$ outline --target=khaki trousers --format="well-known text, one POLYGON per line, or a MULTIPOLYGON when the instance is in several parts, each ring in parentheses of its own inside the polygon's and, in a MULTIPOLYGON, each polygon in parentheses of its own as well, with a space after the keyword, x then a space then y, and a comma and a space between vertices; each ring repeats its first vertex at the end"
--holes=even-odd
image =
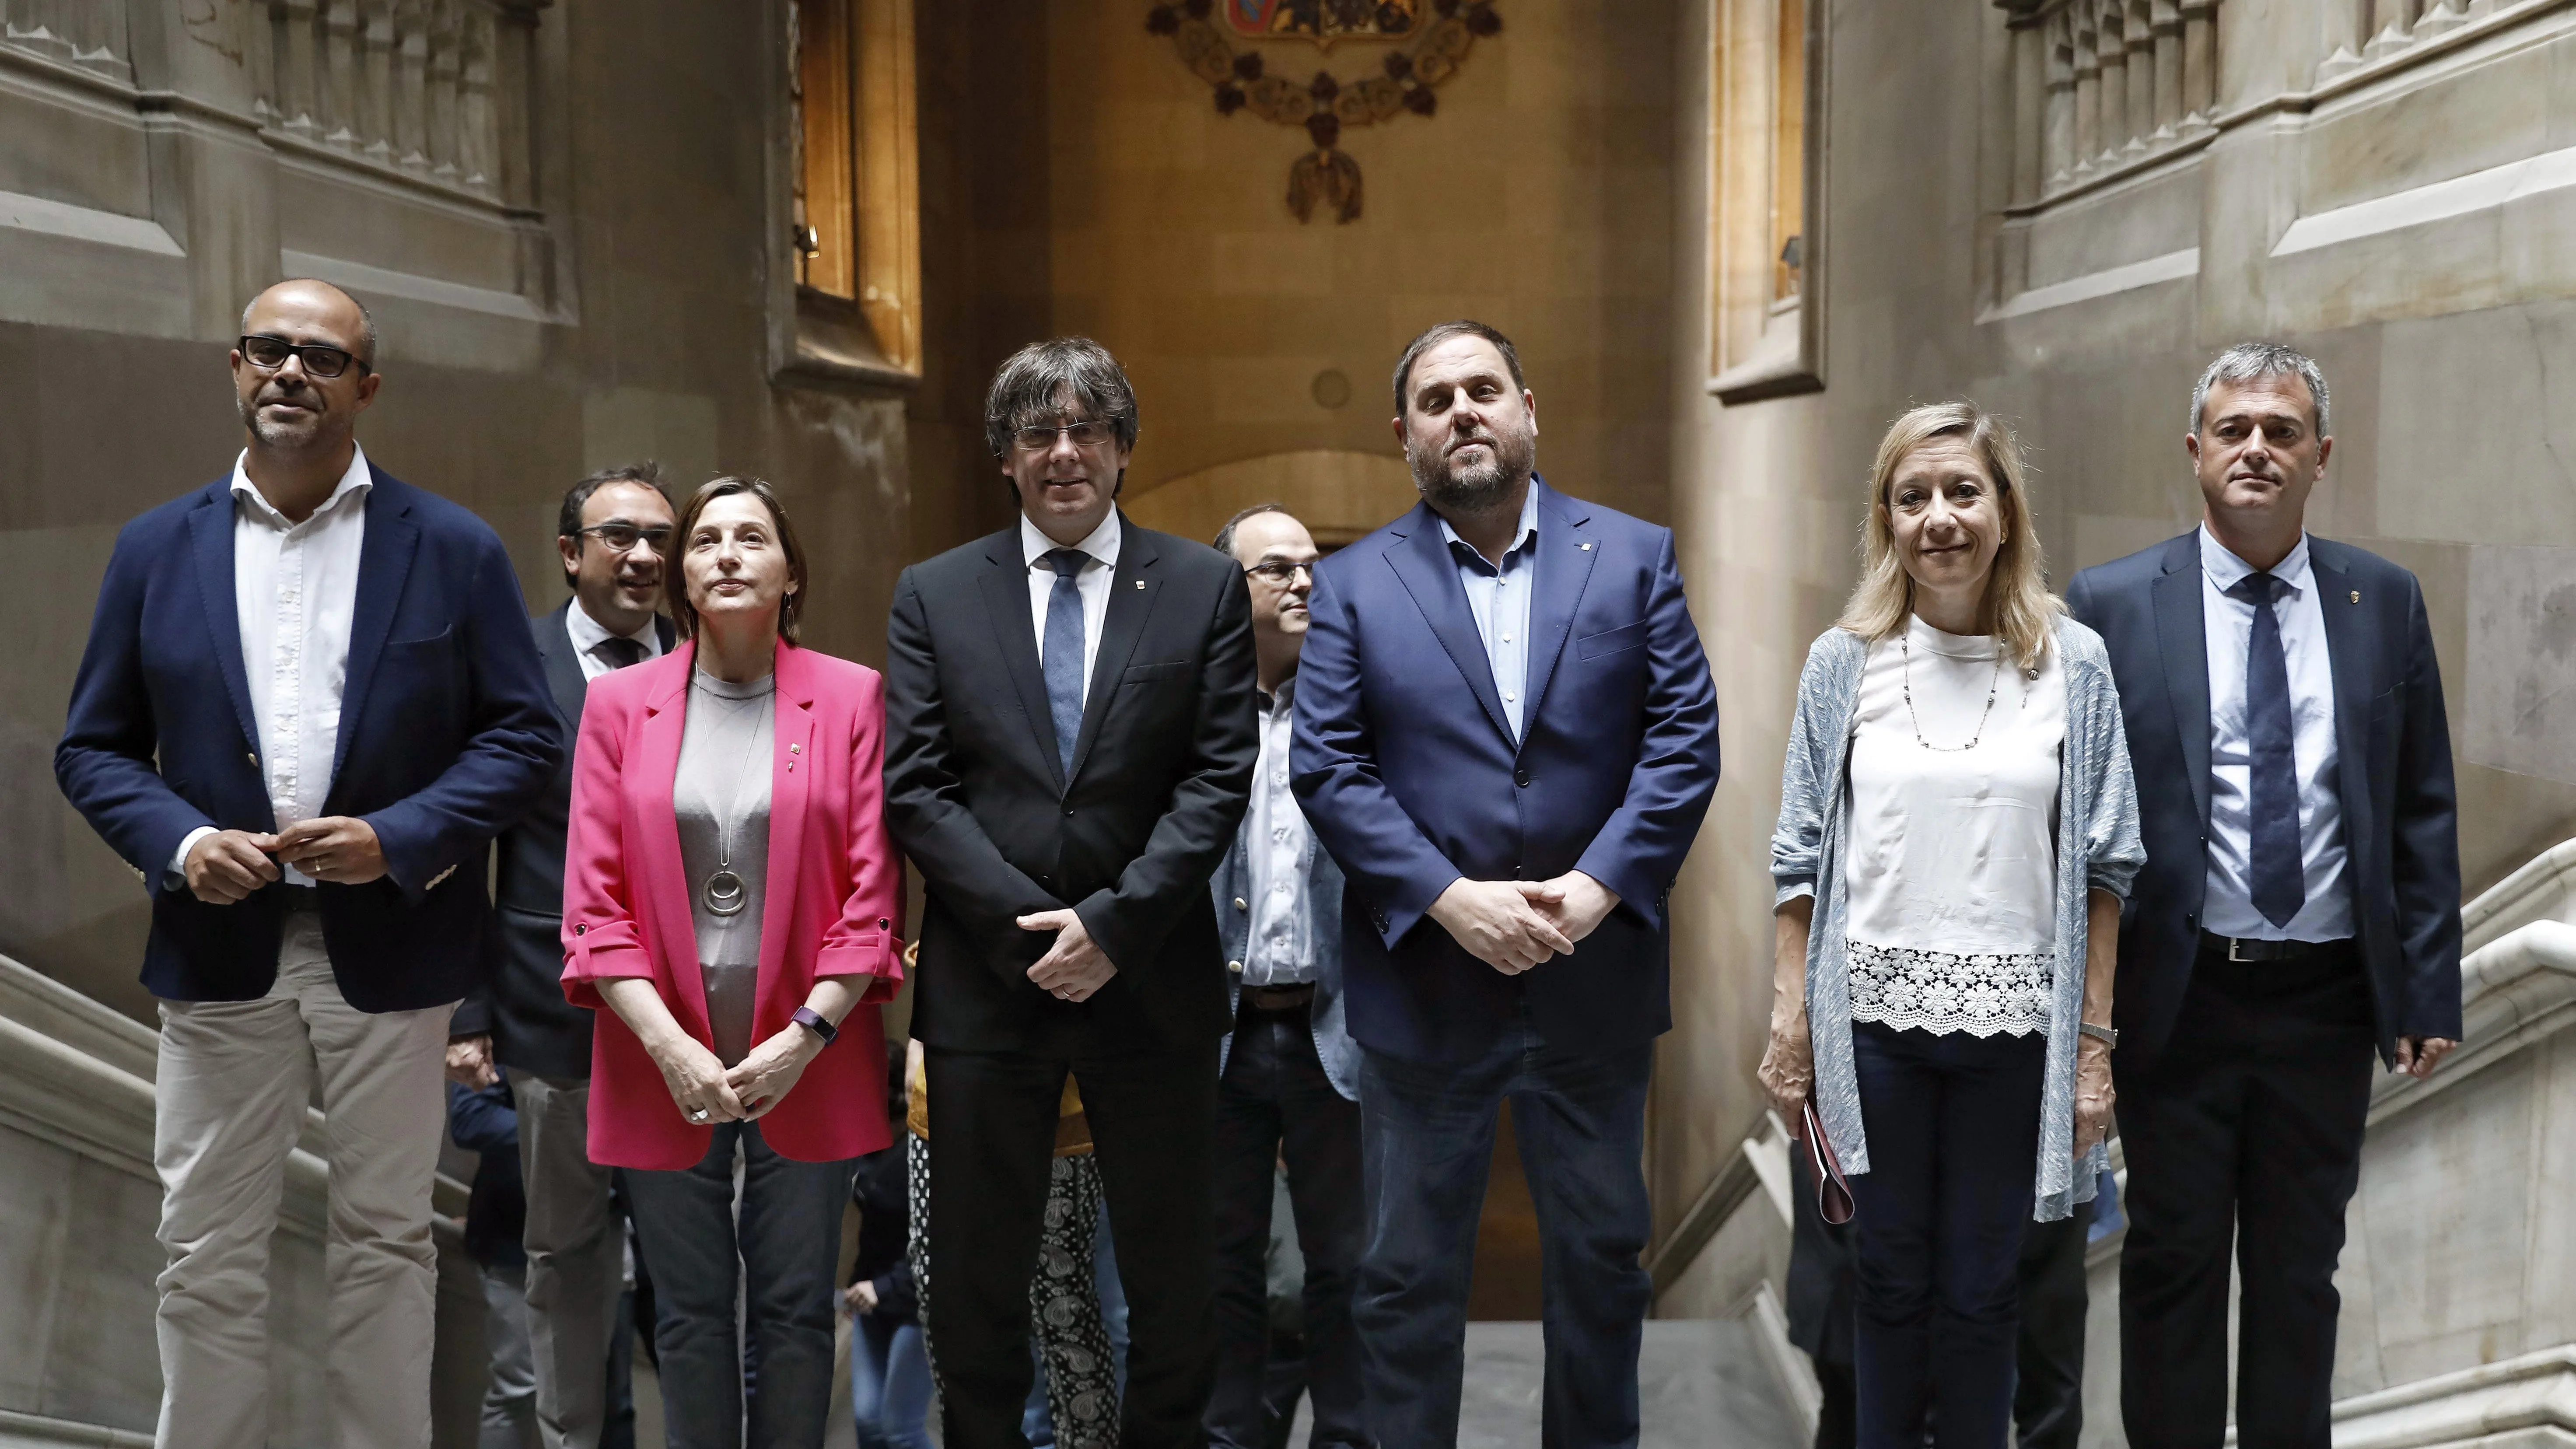
POLYGON ((317 1082, 323 1101, 330 1180, 325 1265, 330 1303, 327 1372, 329 1442, 337 1449, 426 1449, 432 1436, 429 1405, 436 1279, 430 1196, 444 1124, 443 1058, 451 1007, 369 1015, 347 1005, 333 977, 317 914, 288 914, 276 984, 263 999, 239 1002, 160 1002, 155 1162, 166 1195, 158 1234, 169 1264, 160 1277, 157 1335, 164 1389, 156 1444, 162 1449, 238 1449, 268 1443, 271 1348, 267 1330, 269 1243, 278 1221, 286 1164, 317 1082))

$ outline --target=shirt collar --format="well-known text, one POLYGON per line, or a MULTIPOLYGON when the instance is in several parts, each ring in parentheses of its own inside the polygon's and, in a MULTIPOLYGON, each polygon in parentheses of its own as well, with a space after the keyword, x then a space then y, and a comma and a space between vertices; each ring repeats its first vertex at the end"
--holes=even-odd
MULTIPOLYGON (((305 521, 311 522, 344 507, 358 507, 372 488, 372 473, 362 447, 353 443, 352 459, 330 494, 305 521), (344 504, 344 500, 355 497, 359 504, 344 504)), ((297 526, 272 505, 248 477, 246 471, 247 449, 237 456, 230 486, 235 497, 242 500, 253 515, 283 531, 297 526)))
MULTIPOLYGON (((1505 560, 1529 546, 1534 536, 1537 520, 1538 489, 1534 478, 1525 493, 1513 542, 1504 555, 1505 560)), ((1456 532, 1447 519, 1435 512, 1443 538, 1454 554, 1463 548, 1465 557, 1474 559, 1478 564, 1485 564, 1482 555, 1456 532)))
MULTIPOLYGON (((1097 527, 1074 547, 1096 562, 1114 567, 1118 559, 1122 535, 1120 512, 1114 505, 1097 527)), ((1025 565, 1034 568, 1045 554, 1061 546, 1045 535, 1023 512, 1020 516, 1019 527, 1025 565)))
MULTIPOLYGON (((2199 530, 2199 548, 2202 567, 2212 586, 2224 593, 2257 570, 2217 540, 2204 521, 2199 530)), ((2303 530, 2292 550, 2268 572, 2283 583, 2293 596, 2305 594, 2313 586, 2308 535, 2303 530)))
POLYGON ((1256 689, 1256 701, 1261 712, 1274 715, 1281 710, 1292 708, 1295 676, 1291 675, 1274 691, 1265 694, 1256 689))
POLYGON ((647 657, 657 657, 660 652, 657 619, 650 619, 636 631, 622 636, 615 635, 589 614, 577 595, 566 611, 566 628, 576 653, 587 654, 611 638, 620 637, 631 639, 644 647, 647 657))

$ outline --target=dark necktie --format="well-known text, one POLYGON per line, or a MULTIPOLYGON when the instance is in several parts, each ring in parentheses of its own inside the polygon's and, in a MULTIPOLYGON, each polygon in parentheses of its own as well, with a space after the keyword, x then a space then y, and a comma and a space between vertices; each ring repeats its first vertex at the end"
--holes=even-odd
POLYGON ((607 663, 612 671, 642 662, 646 655, 645 646, 638 640, 621 636, 612 636, 595 647, 593 652, 607 663))
POLYGON ((2236 583, 2226 593, 2253 606, 2245 680, 2245 724, 2249 762, 2248 809, 2248 870, 2251 902, 2275 927, 2285 927, 2304 904, 2304 881, 2294 746, 2294 727, 2284 648, 2274 604, 2289 587, 2273 574, 2257 572, 2236 583))
POLYGON ((1043 671, 1063 773, 1069 786, 1082 718, 1085 623, 1076 577, 1091 558, 1079 550, 1058 548, 1041 557, 1057 574, 1049 600, 1044 638, 1043 671))

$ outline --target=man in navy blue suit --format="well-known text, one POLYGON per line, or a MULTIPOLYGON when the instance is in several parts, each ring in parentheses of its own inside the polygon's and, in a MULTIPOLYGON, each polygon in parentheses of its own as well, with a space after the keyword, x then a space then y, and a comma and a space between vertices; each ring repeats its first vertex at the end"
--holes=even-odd
POLYGON ((2118 1112, 2130 1175, 2121 1285, 2123 1422, 2132 1449, 2218 1449, 2228 1424, 2230 1250, 2242 1279, 2235 1423, 2244 1446, 2328 1448, 2338 1295, 2333 1285, 2368 1112, 2374 1051, 2395 1070, 2426 1078, 2461 1035, 2461 924, 2453 775, 2443 696, 2421 588, 2409 572, 2368 552, 2307 534, 2303 509, 2332 452, 2329 390, 2314 360, 2279 344, 2245 343, 2220 354, 2195 389, 2186 443, 2205 506, 2202 527, 2140 553, 2078 573, 2066 594, 2071 612, 2105 639, 2120 691, 2149 857, 2123 912, 2115 1011, 2118 1112))
POLYGON ((1715 694, 1666 530, 1555 492, 1535 475, 1536 407, 1511 343, 1488 325, 1462 321, 1433 326, 1410 345, 1395 369, 1396 431, 1424 500, 1408 514, 1324 562, 1313 590, 1295 708, 1294 787, 1312 827, 1345 873, 1344 971, 1349 1033, 1363 1045, 1360 1079, 1367 1226, 1354 1303, 1372 1431, 1386 1447, 1455 1442, 1470 1266, 1498 1108, 1507 1097, 1540 1223, 1545 1287, 1544 1437, 1551 1446, 1633 1445, 1639 1432, 1637 1356, 1651 1285, 1640 1263, 1650 1224, 1640 1153, 1653 1038, 1669 1028, 1667 900, 1719 777, 1715 694))
POLYGON ((55 763, 64 794, 143 880, 153 907, 142 980, 160 1001, 155 1160, 165 1188, 158 1335, 164 1388, 157 1444, 227 1449, 268 1442, 267 1259, 287 1162, 317 1084, 327 1118, 330 1443, 426 1448, 436 1275, 429 1200, 445 1112, 440 1082, 451 1008, 473 982, 487 911, 484 852, 546 785, 563 749, 511 565, 495 534, 467 511, 373 470, 352 429, 379 389, 373 323, 353 297, 323 282, 286 281, 251 302, 230 362, 247 443, 230 476, 147 513, 122 530, 109 563, 55 763))

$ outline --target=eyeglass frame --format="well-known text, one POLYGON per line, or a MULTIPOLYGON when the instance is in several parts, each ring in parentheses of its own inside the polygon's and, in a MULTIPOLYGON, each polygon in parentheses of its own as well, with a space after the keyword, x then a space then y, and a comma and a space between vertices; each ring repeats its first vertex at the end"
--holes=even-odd
POLYGON ((677 540, 677 528, 653 528, 621 523, 608 523, 577 528, 570 537, 596 537, 603 547, 617 554, 631 553, 636 545, 651 540, 657 542, 653 552, 660 558, 671 558, 670 546, 677 540), (637 538, 623 546, 617 545, 606 534, 611 529, 634 532, 637 538))
POLYGON ((234 350, 250 365, 265 373, 274 373, 283 369, 287 358, 282 357, 274 364, 263 364, 252 356, 248 344, 255 342, 273 343, 283 347, 301 363, 306 374, 318 380, 333 381, 348 375, 351 365, 356 367, 358 376, 362 378, 372 371, 372 364, 351 350, 323 343, 297 343, 273 334, 244 334, 236 339, 234 350), (344 360, 334 372, 324 372, 314 367, 311 352, 340 356, 344 360))
POLYGON ((1017 451, 1033 455, 1051 451, 1057 443, 1076 429, 1097 427, 1106 430, 1104 436, 1088 444, 1077 438, 1071 439, 1077 448, 1097 448, 1115 440, 1115 426, 1122 416, 1114 414, 1107 417, 1050 426, 1034 425, 1011 429, 1011 443, 1017 451), (1042 431, 1049 435, 1044 443, 1033 445, 1027 441, 1027 435, 1042 431))
POLYGON ((1291 587, 1296 571, 1303 570, 1311 583, 1320 564, 1319 559, 1312 561, 1295 561, 1273 560, 1243 567, 1247 575, 1262 575, 1280 587, 1291 587))

